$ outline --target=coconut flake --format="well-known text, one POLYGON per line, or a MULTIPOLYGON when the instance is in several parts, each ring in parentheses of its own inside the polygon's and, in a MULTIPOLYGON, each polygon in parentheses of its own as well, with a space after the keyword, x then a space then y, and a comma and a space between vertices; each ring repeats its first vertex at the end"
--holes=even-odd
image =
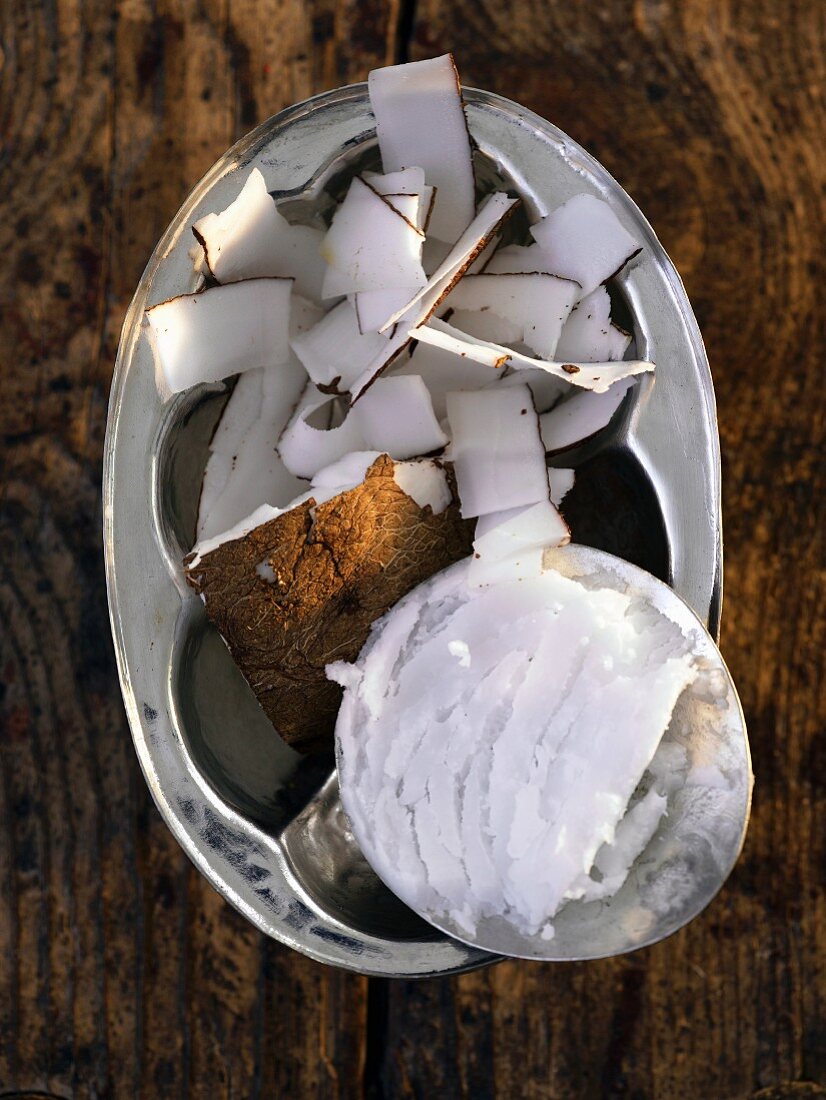
POLYGON ((322 468, 313 475, 311 482, 312 488, 327 488, 358 485, 363 481, 367 471, 382 453, 378 451, 358 451, 349 453, 328 466, 322 468))
POLYGON ((290 224, 279 212, 260 171, 254 167, 237 198, 222 212, 208 214, 193 225, 193 232, 202 246, 204 259, 211 274, 218 282, 225 283, 260 277, 292 277, 299 293, 313 299, 320 297, 325 265, 318 251, 324 233, 316 228, 290 224))
POLYGON ((152 307, 145 312, 146 331, 157 363, 171 392, 179 392, 200 383, 217 381, 246 370, 277 365, 289 361, 288 339, 292 280, 284 278, 258 278, 208 289, 200 293, 182 295, 152 307))
POLYGON ((556 351, 556 358, 584 362, 617 361, 622 359, 631 341, 631 336, 610 321, 610 298, 605 287, 599 287, 575 306, 562 330, 556 351))
POLYGON ((416 328, 410 333, 413 338, 473 359, 498 369, 510 365, 516 370, 541 369, 578 387, 600 393, 604 392, 617 380, 655 369, 654 364, 646 361, 628 361, 604 363, 587 363, 555 362, 533 358, 525 355, 513 348, 478 339, 463 333, 438 318, 431 318, 427 324, 416 328))
POLYGON ((487 265, 485 271, 490 274, 511 274, 526 273, 557 274, 552 268, 548 258, 536 243, 529 246, 518 246, 512 245, 500 249, 492 256, 487 265))
POLYGON ((570 530, 550 500, 543 500, 534 504, 479 516, 477 522, 473 550, 482 558, 498 560, 528 549, 563 545, 570 541, 570 530))
POLYGON ((549 411, 565 394, 569 393, 572 387, 568 382, 544 370, 533 368, 527 368, 518 371, 514 371, 501 378, 500 384, 504 386, 527 384, 533 394, 535 408, 539 414, 549 411))
POLYGON ((575 472, 573 469, 549 467, 548 472, 550 491, 550 499, 554 506, 558 508, 566 495, 573 487, 575 480, 575 472))
POLYGON ((384 172, 392 173, 416 164, 422 168, 429 183, 438 189, 430 230, 438 238, 450 241, 457 238, 473 219, 475 187, 470 144, 458 77, 452 55, 447 54, 437 58, 373 70, 367 76, 370 101, 376 120, 376 128, 384 172))
POLYGON ((292 347, 315 385, 341 393, 346 392, 369 363, 387 347, 388 338, 376 332, 361 332, 354 304, 346 300, 339 304, 307 331, 292 339, 292 347))
POLYGON ((626 230, 608 203, 586 193, 574 196, 531 228, 530 232, 545 255, 552 269, 556 274, 576 280, 581 286, 583 295, 588 295, 598 286, 617 273, 629 259, 641 250, 642 244, 626 230))
POLYGON ((594 435, 608 425, 621 404, 626 394, 633 384, 633 379, 627 378, 613 384, 605 392, 587 393, 577 393, 562 401, 551 410, 540 417, 541 434, 546 451, 552 453, 571 447, 594 435))
POLYGON ((553 934, 552 919, 579 878, 590 870, 602 846, 622 839, 619 827, 630 800, 669 723, 675 702, 697 674, 689 645, 678 626, 645 604, 646 616, 656 618, 656 629, 638 628, 638 598, 545 571, 523 579, 475 588, 469 583, 470 563, 460 562, 405 596, 375 628, 355 664, 327 670, 345 689, 336 728, 341 799, 359 846, 380 876, 407 905, 473 935, 481 920, 501 917, 523 935, 553 934))
POLYGON ((548 474, 536 415, 528 386, 515 386, 494 391, 451 393, 447 394, 447 410, 451 433, 450 457, 454 464, 462 516, 473 517, 549 500, 548 474))
MULTIPOLYGON (((517 340, 522 340, 542 359, 552 359, 564 324, 581 292, 577 283, 548 274, 485 274, 467 275, 451 290, 450 305, 460 310, 489 311, 506 319, 518 329, 517 340)), ((500 342, 508 339, 506 327, 501 337, 494 334, 487 338, 500 342)))
POLYGON ((340 426, 334 428, 314 426, 307 421, 320 413, 327 413, 331 402, 330 396, 321 392, 310 383, 302 397, 298 407, 278 442, 278 452, 286 468, 297 477, 310 479, 321 470, 354 451, 361 451, 369 449, 352 416, 348 415, 340 426))
POLYGON ((509 345, 521 342, 524 327, 488 308, 483 310, 455 309, 450 312, 449 323, 455 328, 468 335, 481 339, 509 345))
MULTIPOLYGON (((421 253, 424 236, 418 227, 361 178, 355 177, 345 198, 334 214, 330 227, 322 243, 322 255, 332 270, 325 278, 323 292, 325 297, 345 293, 398 288, 423 287, 427 281, 421 262, 421 253)), ((414 196, 400 197, 409 199, 417 210, 419 200, 414 196)))
POLYGON ((412 375, 378 379, 365 396, 351 411, 349 415, 369 447, 386 453, 395 459, 405 459, 443 449, 448 441, 436 418, 427 388, 421 377, 412 375))

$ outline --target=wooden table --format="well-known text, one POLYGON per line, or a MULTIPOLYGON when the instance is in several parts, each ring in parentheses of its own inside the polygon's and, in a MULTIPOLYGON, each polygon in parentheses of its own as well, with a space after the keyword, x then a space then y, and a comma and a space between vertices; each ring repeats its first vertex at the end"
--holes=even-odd
POLYGON ((482 0, 364 0, 5 0, 0 11, 1 362, 0 591, 0 1095, 103 1097, 556 1098, 627 1097, 640 1100, 826 1097, 826 555, 824 545, 824 0, 516 0, 511 5, 482 0), (757 787, 747 848, 730 882, 702 917, 665 943, 629 957, 584 965, 507 964, 447 981, 373 982, 325 968, 262 937, 219 898, 182 855, 151 803, 135 759, 119 695, 109 634, 100 542, 100 478, 107 395, 122 317, 152 246, 190 188, 221 152, 257 121, 314 92, 361 78, 375 65, 449 50, 457 52, 465 82, 517 98, 576 137, 607 165, 646 212, 683 275, 707 341, 720 406, 726 534, 726 590, 722 647, 740 689, 751 732, 757 787))

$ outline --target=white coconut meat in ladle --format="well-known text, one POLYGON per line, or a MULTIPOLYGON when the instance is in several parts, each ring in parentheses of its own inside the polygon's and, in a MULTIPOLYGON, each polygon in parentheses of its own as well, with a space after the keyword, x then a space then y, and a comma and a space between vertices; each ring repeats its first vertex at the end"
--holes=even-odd
POLYGON ((432 317, 427 323, 412 330, 411 336, 416 339, 486 364, 497 370, 509 366, 518 371, 525 369, 541 369, 572 385, 599 393, 605 391, 617 380, 655 370, 654 364, 647 361, 632 360, 605 363, 561 362, 544 360, 525 355, 513 348, 476 338, 462 332, 440 319, 432 317))
POLYGON ((333 400, 310 383, 305 391, 294 414, 278 441, 278 453, 286 468, 297 477, 310 479, 322 469, 336 462, 351 452, 370 450, 351 414, 337 427, 329 427, 333 400))
MULTIPOLYGON (((539 358, 552 359, 564 324, 581 293, 580 284, 548 274, 528 273, 514 274, 468 274, 451 290, 448 304, 459 310, 488 311, 499 315, 518 328, 518 339, 524 342, 539 358)), ((503 338, 493 336, 494 341, 501 343, 503 338)))
POLYGON ((415 166, 423 168, 428 183, 438 189, 429 233, 441 240, 454 242, 473 219, 475 186, 470 141, 457 71, 451 54, 447 54, 437 58, 373 70, 368 77, 369 98, 375 116, 378 141, 385 174, 415 166))
MULTIPOLYGON (((362 179, 357 176, 352 182, 344 200, 335 212, 329 229, 322 242, 321 253, 332 271, 325 278, 323 293, 327 297, 345 293, 398 288, 423 287, 427 281, 421 261, 421 254, 424 235, 416 224, 362 179)), ((418 211, 417 196, 402 196, 396 201, 402 206, 402 199, 409 199, 411 207, 418 211)))
POLYGON ((501 374, 494 374, 487 366, 430 345, 418 343, 409 357, 398 359, 385 374, 385 378, 413 375, 421 377, 428 390, 436 418, 441 422, 447 414, 446 397, 448 392, 471 391, 483 389, 501 380, 501 374))
POLYGON ((574 308, 564 325, 556 349, 556 356, 561 359, 587 362, 616 361, 622 359, 631 341, 631 335, 613 323, 610 316, 611 306, 609 294, 604 287, 599 287, 590 294, 581 299, 574 308))
POLYGON ((333 392, 343 393, 349 390, 353 382, 388 344, 388 337, 377 332, 361 332, 355 305, 347 300, 339 303, 308 330, 294 337, 291 342, 293 350, 303 364, 312 381, 318 386, 333 392))
POLYGON ((449 393, 446 400, 451 440, 449 456, 454 465, 462 516, 468 518, 549 500, 548 470, 531 393, 526 385, 472 392, 449 393))
POLYGON ((346 689, 336 728, 339 782, 343 806, 365 857, 388 886, 414 910, 472 940, 483 921, 499 917, 521 937, 553 938, 553 918, 593 868, 598 853, 615 840, 628 807, 668 727, 677 701, 699 674, 689 636, 644 598, 540 568, 532 577, 475 587, 470 581, 470 562, 460 562, 415 589, 378 622, 356 663, 330 665, 327 673, 346 689))
POLYGON ((278 210, 259 169, 253 168, 237 198, 221 212, 207 214, 193 225, 193 232, 203 249, 203 257, 210 274, 219 282, 224 283, 259 277, 276 276, 294 278, 297 292, 314 300, 320 299, 325 266, 319 251, 324 232, 316 227, 290 224, 278 210))
POLYGON ((145 314, 146 331, 158 366, 170 390, 175 393, 201 383, 218 381, 243 371, 287 362, 290 356, 289 341, 290 302, 293 280, 285 278, 257 278, 210 288, 198 294, 185 294, 149 308, 145 314))
POLYGON ((574 196, 532 227, 530 231, 555 274, 577 281, 582 286, 582 295, 587 295, 618 272, 642 247, 641 243, 626 230, 610 206, 606 202, 586 193, 574 196))

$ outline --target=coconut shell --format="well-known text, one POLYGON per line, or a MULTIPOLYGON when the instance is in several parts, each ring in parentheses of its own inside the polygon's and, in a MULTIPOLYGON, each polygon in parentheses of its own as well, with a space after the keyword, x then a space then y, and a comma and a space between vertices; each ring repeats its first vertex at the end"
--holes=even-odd
POLYGON ((187 582, 202 596, 206 610, 277 731, 292 747, 305 752, 330 751, 342 689, 325 677, 325 665, 336 660, 355 661, 374 622, 415 586, 472 551, 473 524, 461 519, 456 500, 438 515, 414 502, 394 481, 394 462, 384 454, 371 465, 362 484, 317 506, 312 499, 258 527, 241 538, 221 544, 192 566, 193 554, 184 560, 187 582))

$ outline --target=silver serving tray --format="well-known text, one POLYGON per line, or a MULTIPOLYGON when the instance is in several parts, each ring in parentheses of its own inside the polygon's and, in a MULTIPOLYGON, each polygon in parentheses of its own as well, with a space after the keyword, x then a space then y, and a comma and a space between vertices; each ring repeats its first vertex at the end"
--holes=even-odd
MULTIPOLYGON (((224 208, 237 194, 250 167, 259 166, 271 190, 295 217, 310 221, 324 214, 355 171, 379 165, 373 121, 364 84, 321 95, 273 117, 234 146, 193 190, 159 243, 141 279, 124 324, 111 393, 104 467, 104 534, 110 613, 123 694, 137 753, 156 804, 182 847, 218 891, 263 932, 316 959, 374 976, 433 976, 490 964, 498 957, 451 939, 425 923, 393 896, 365 863, 341 810, 331 758, 303 758, 280 742, 183 576, 181 561, 192 542, 202 473, 211 433, 226 399, 224 386, 204 386, 165 402, 158 394, 150 350, 140 328, 145 307, 196 288, 190 226, 201 215, 224 208)), ((480 177, 517 189, 531 218, 588 189, 608 201, 628 228, 644 242, 643 252, 617 279, 615 307, 633 328, 632 355, 657 362, 656 380, 645 378, 634 387, 608 430, 558 463, 578 467, 578 483, 569 502, 575 539, 617 553, 665 579, 717 634, 722 580, 719 452, 712 381, 698 328, 679 276, 640 211, 602 166, 560 130, 509 100, 478 90, 464 91, 480 177)))

